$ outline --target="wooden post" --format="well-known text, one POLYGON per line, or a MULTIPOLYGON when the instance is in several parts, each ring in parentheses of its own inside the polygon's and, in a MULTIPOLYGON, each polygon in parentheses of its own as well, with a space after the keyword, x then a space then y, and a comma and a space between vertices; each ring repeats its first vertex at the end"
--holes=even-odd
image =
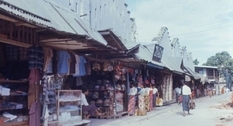
POLYGON ((11 21, 10 23, 9 26, 10 24, 9 35, 9 39, 13 39, 13 34, 14 30, 13 27, 13 23, 11 21))
POLYGON ((20 36, 21 26, 18 26, 17 29, 17 41, 21 41, 20 36))

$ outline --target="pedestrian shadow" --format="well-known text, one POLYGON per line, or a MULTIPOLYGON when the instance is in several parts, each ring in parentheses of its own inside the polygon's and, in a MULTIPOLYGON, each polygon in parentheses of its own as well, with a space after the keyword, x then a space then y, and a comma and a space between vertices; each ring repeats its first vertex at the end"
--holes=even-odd
POLYGON ((176 112, 177 115, 182 115, 183 117, 183 112, 176 112))
MULTIPOLYGON (((183 112, 176 112, 177 115, 179 115, 183 116, 183 112)), ((194 115, 192 113, 188 114, 187 115, 187 111, 185 115, 186 116, 194 115)))

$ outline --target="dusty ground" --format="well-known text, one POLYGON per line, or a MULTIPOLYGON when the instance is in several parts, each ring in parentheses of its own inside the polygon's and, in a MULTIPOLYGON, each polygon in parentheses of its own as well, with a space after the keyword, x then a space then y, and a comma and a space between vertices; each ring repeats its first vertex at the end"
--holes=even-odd
POLYGON ((229 102, 231 102, 231 94, 229 91, 228 93, 221 95, 216 95, 210 98, 211 97, 205 97, 198 99, 194 100, 196 104, 196 109, 192 110, 191 111, 191 115, 188 115, 184 117, 182 115, 182 111, 181 106, 176 105, 178 104, 174 104, 167 106, 159 107, 155 110, 151 112, 150 112, 145 116, 126 116, 119 119, 102 120, 96 119, 92 119, 91 126, 145 126, 233 126, 233 109, 230 105, 229 102))

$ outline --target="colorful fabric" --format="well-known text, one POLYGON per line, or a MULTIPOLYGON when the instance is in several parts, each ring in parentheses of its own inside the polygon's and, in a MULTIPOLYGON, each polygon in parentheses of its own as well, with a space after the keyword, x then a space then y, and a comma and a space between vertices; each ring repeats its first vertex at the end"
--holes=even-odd
POLYGON ((150 99, 148 95, 145 95, 144 98, 145 105, 145 109, 148 113, 150 110, 150 100, 149 102, 150 99))
POLYGON ((30 108, 33 103, 38 100, 39 100, 40 88, 39 82, 41 77, 39 70, 34 68, 34 69, 31 70, 29 77, 29 84, 28 99, 28 108, 30 108))
POLYGON ((75 68, 76 62, 75 55, 73 53, 69 53, 71 58, 70 65, 70 69, 69 73, 70 75, 75 74, 75 68))
POLYGON ((43 71, 45 71, 47 73, 53 73, 52 64, 53 53, 52 49, 48 48, 44 47, 46 48, 43 48, 44 52, 44 67, 43 71))
POLYGON ((44 55, 43 48, 39 46, 35 45, 28 48, 27 56, 28 54, 29 65, 29 69, 37 68, 41 70, 42 71, 43 71, 44 59, 44 55))
POLYGON ((138 97, 138 109, 137 113, 138 111, 137 115, 142 116, 146 115, 147 113, 147 112, 145 108, 145 100, 144 96, 140 95, 138 97))
POLYGON ((86 69, 85 64, 87 63, 84 57, 82 56, 75 55, 76 59, 76 69, 75 74, 73 74, 74 77, 81 76, 87 75, 86 74, 86 69))
POLYGON ((135 96, 131 95, 132 96, 129 96, 128 111, 128 114, 133 115, 134 115, 135 111, 135 96))
POLYGON ((154 91, 150 90, 149 95, 150 108, 151 111, 153 108, 153 92, 154 91))
POLYGON ((25 48, 19 48, 19 54, 20 52, 19 59, 22 60, 27 60, 28 59, 27 54, 27 49, 25 48))
POLYGON ((14 61, 18 60, 19 56, 19 47, 11 45, 7 45, 5 46, 6 50, 6 57, 8 61, 11 60, 9 61, 14 61))
POLYGON ((69 70, 69 66, 68 62, 71 58, 69 53, 66 51, 58 51, 57 55, 58 57, 58 62, 57 73, 60 74, 67 74, 69 70))
POLYGON ((40 113, 40 103, 36 102, 34 102, 31 106, 30 108, 29 115, 30 116, 29 121, 29 126, 40 126, 40 116, 41 118, 40 113))

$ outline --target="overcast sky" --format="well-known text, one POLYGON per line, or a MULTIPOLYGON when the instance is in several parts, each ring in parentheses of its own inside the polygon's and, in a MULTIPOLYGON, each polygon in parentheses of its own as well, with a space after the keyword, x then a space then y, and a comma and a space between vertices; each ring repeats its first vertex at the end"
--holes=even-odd
POLYGON ((178 38, 181 46, 187 46, 187 51, 192 52, 193 59, 197 59, 200 61, 200 65, 205 62, 211 56, 215 55, 215 53, 223 51, 228 51, 232 57, 233 55, 233 0, 124 0, 128 5, 128 9, 131 13, 131 17, 135 18, 137 27, 137 34, 138 42, 144 42, 149 43, 153 38, 157 36, 161 27, 167 27, 172 41, 173 38, 178 38))

